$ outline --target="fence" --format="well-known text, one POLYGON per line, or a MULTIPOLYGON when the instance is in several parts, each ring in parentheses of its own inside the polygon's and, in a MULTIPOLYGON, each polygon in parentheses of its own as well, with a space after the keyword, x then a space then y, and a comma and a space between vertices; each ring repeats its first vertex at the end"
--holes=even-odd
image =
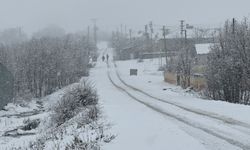
MULTIPOLYGON (((195 90, 200 91, 206 88, 207 82, 206 84, 206 80, 204 76, 205 75, 199 74, 194 74, 191 76, 190 83, 191 85, 195 90)), ((165 82, 167 82, 171 84, 175 84, 176 86, 177 82, 176 74, 171 72, 165 72, 164 74, 164 78, 165 82)))

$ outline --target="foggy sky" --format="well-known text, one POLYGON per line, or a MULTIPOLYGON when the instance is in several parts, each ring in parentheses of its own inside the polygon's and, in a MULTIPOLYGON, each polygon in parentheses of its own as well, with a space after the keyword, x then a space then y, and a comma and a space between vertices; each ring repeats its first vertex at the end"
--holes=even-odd
POLYGON ((250 10, 250 0, 0 0, 0 29, 15 27, 22 27, 26 32, 30 33, 35 31, 48 25, 52 25, 56 24, 64 28, 68 31, 84 30, 88 25, 92 25, 91 18, 97 18, 98 26, 103 30, 110 30, 115 29, 121 25, 119 24, 126 24, 130 28, 143 28, 144 24, 145 24, 152 20, 155 24, 178 25, 180 20, 183 19, 190 23, 198 26, 202 25, 215 26, 221 25, 226 19, 230 19, 234 17, 241 18, 245 16, 249 16, 250 10))

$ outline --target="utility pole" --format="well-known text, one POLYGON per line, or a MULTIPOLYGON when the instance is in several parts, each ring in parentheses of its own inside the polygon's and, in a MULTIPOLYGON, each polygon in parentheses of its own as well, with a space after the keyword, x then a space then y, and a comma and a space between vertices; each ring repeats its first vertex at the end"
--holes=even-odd
MULTIPOLYGON (((180 75, 181 71, 181 65, 184 65, 179 62, 177 68, 176 72, 177 74, 176 78, 177 82, 177 85, 181 85, 181 73, 180 75)), ((183 39, 184 25, 184 20, 180 20, 180 27, 181 41, 181 47, 183 47, 183 39)), ((185 39, 187 38, 187 34, 185 29, 185 39)), ((186 44, 186 40, 185 41, 186 44)), ((182 59, 184 59, 183 57, 182 59)))
POLYGON ((125 36, 127 39, 127 25, 125 25, 125 36))
POLYGON ((90 34, 90 27, 88 25, 87 30, 87 42, 89 46, 90 34))
POLYGON ((181 38, 183 38, 184 25, 184 20, 179 21, 181 22, 180 27, 181 33, 180 31, 181 34, 181 38))
POLYGON ((121 23, 121 35, 123 35, 123 25, 121 23))
POLYGON ((87 30, 87 52, 89 54, 87 54, 89 58, 90 54, 90 45, 89 47, 90 43, 90 27, 88 25, 87 30))
POLYGON ((162 31, 163 29, 163 33, 164 47, 165 55, 166 63, 166 67, 167 65, 167 54, 166 41, 166 33, 167 35, 166 31, 166 27, 164 24, 162 31))
POLYGON ((233 30, 234 31, 232 31, 234 35, 235 33, 235 25, 236 21, 234 17, 232 23, 233 28, 232 26, 233 30))
POLYGON ((149 39, 148 26, 149 25, 145 25, 145 34, 144 32, 145 38, 145 44, 144 42, 145 46, 145 51, 148 51, 149 46, 148 45, 149 39))
POLYGON ((189 59, 189 47, 187 45, 187 30, 186 29, 184 30, 185 36, 184 47, 186 52, 185 56, 186 54, 186 59, 185 64, 186 62, 185 66, 187 66, 183 68, 185 68, 185 76, 186 74, 185 81, 186 79, 185 87, 189 87, 190 85, 190 73, 191 69, 190 71, 191 68, 190 67, 191 63, 189 59))
POLYGON ((154 33, 153 26, 153 22, 151 20, 149 24, 150 30, 150 36, 151 42, 151 46, 152 52, 154 48, 153 47, 153 31, 154 33))
POLYGON ((185 48, 187 44, 187 30, 184 30, 184 34, 185 44, 185 48))
POLYGON ((94 31, 94 42, 96 46, 97 44, 97 31, 98 29, 96 24, 97 20, 98 19, 94 18, 92 19, 91 19, 94 25, 93 29, 94 31))
MULTIPOLYGON (((188 29, 193 29, 193 26, 192 26, 188 24, 186 24, 185 30, 184 27, 184 20, 179 21, 181 22, 180 28, 181 30, 181 35, 182 43, 181 41, 183 48, 184 51, 185 49, 184 55, 186 56, 181 56, 183 60, 182 69, 182 73, 183 71, 182 75, 184 79, 184 85, 181 85, 185 87, 185 88, 189 86, 190 86, 191 71, 191 67, 190 52, 188 45, 187 32, 188 29), (183 41, 183 31, 184 33, 184 44, 183 41)), ((177 83, 179 86, 180 82, 180 75, 178 75, 180 72, 179 68, 178 68, 177 73, 177 83)))
POLYGON ((148 40, 149 35, 148 34, 148 25, 145 25, 145 35, 148 40))
POLYGON ((130 44, 132 41, 132 29, 129 29, 129 34, 130 44))

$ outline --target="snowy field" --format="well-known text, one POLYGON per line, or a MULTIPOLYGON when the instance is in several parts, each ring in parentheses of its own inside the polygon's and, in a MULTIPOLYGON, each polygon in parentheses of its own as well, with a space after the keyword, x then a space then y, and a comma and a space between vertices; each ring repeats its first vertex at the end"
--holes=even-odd
MULTIPOLYGON (((199 98, 198 94, 188 92, 176 86, 168 84, 163 81, 163 73, 158 71, 159 65, 159 60, 155 59, 149 59, 139 63, 135 60, 121 61, 116 62, 116 66, 109 60, 109 69, 106 63, 99 61, 91 73, 91 78, 95 83, 98 90, 106 117, 112 121, 114 131, 118 136, 111 144, 105 145, 105 149, 110 150, 121 150, 134 149, 153 150, 151 149, 164 150, 168 149, 175 150, 198 150, 205 149, 218 150, 225 149, 229 150, 246 149, 250 149, 250 107, 248 106, 234 104, 218 101, 206 100, 199 98), (138 76, 129 76, 129 69, 138 69, 138 76), (140 89, 153 97, 149 97, 133 89, 140 89), (123 81, 127 84, 133 86, 132 88, 125 85, 117 76, 116 71, 123 81), (108 78, 108 74, 110 74, 111 79, 119 88, 115 87, 108 78), (166 101, 166 103, 151 98, 156 97, 162 101, 166 101)), ((107 49, 104 43, 101 47, 102 51, 112 55, 112 49, 107 49)))

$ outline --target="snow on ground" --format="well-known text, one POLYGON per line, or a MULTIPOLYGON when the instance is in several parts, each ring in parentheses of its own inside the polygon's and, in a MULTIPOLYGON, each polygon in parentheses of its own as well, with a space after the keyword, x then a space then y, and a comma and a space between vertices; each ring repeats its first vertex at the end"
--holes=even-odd
MULTIPOLYGON (((250 106, 232 104, 224 102, 200 99, 196 93, 189 93, 177 86, 168 84, 163 81, 163 73, 158 71, 159 65, 159 60, 155 59, 149 59, 139 64, 137 60, 121 61, 117 62, 118 69, 121 76, 128 84, 147 92, 152 95, 179 105, 188 108, 220 118, 220 120, 186 111, 171 105, 159 102, 126 87, 119 79, 116 75, 114 67, 110 60, 111 68, 108 69, 105 62, 98 62, 96 67, 91 71, 91 78, 95 83, 99 93, 106 117, 113 122, 113 128, 115 133, 117 133, 117 137, 110 145, 105 145, 105 149, 111 150, 114 149, 124 150, 131 149, 137 149, 150 150, 154 149, 161 150, 165 149, 180 150, 178 149, 193 150, 208 149, 215 150, 228 149, 226 150, 249 149, 249 143, 250 129, 236 125, 233 121, 238 120, 249 124, 250 106), (124 89, 130 94, 157 109, 160 111, 157 112, 137 102, 122 90, 115 88, 108 79, 107 72, 110 72, 112 80, 118 85, 124 89), (129 76, 129 69, 138 69, 138 76, 129 76)), ((112 55, 111 48, 107 52, 112 55)), ((102 50, 106 49, 104 46, 102 50)))
MULTIPOLYGON (((136 150, 140 149, 147 150, 164 150, 168 149, 175 150, 200 150, 205 149, 208 147, 187 132, 181 128, 186 128, 186 126, 179 126, 171 119, 151 110, 130 98, 124 93, 113 86, 109 80, 107 76, 107 67, 106 63, 99 60, 96 67, 91 71, 91 78, 95 85, 98 90, 100 98, 101 104, 108 120, 111 120, 113 125, 112 128, 117 135, 116 139, 110 144, 105 145, 103 149, 112 150, 128 150, 126 149, 136 150)), ((149 70, 144 69, 144 71, 152 75, 154 81, 162 77, 162 73, 156 71, 159 68, 155 68, 155 71, 152 72, 149 70)), ((132 63, 127 66, 134 67, 134 63, 132 63)), ((208 135, 207 139, 212 139, 208 135)), ((149 84, 147 80, 145 84, 149 84)), ((212 143, 216 145, 216 142, 212 143)), ((162 83, 162 81, 158 83, 162 83)))
MULTIPOLYGON (((110 61, 109 63, 111 68, 108 68, 106 63, 98 59, 96 67, 91 70, 89 80, 93 82, 98 92, 105 120, 102 120, 104 124, 111 121, 112 127, 112 133, 117 134, 116 138, 108 144, 104 144, 102 149, 107 150, 164 150, 168 149, 173 150, 218 150, 225 149, 230 150, 249 149, 250 130, 237 125, 232 124, 228 119, 237 120, 250 124, 250 107, 242 105, 232 104, 220 101, 205 100, 198 97, 197 93, 189 93, 179 87, 163 82, 163 72, 158 71, 159 63, 159 59, 147 59, 140 63, 136 60, 122 61, 116 62, 118 71, 122 78, 125 82, 154 96, 190 109, 211 114, 220 118, 225 118, 225 122, 214 119, 183 110, 174 106, 157 101, 127 87, 120 81, 116 74, 114 64, 110 61), (136 101, 126 93, 120 89, 116 88, 110 81, 108 77, 108 71, 113 81, 126 90, 135 97, 155 108, 159 110, 158 112, 136 101), (129 69, 138 69, 138 76, 129 76, 129 69)), ((23 122, 28 119, 35 119, 39 118, 43 120, 42 127, 31 131, 33 133, 39 133, 47 124, 48 118, 53 107, 60 99, 67 88, 71 88, 73 84, 48 96, 43 99, 43 108, 36 99, 30 103, 19 105, 10 104, 6 107, 6 111, 0 111, 0 149, 7 150, 13 148, 24 147, 28 147, 31 141, 35 141, 40 135, 30 135, 19 137, 6 137, 2 136, 5 132, 16 128, 23 125, 23 122), (35 113, 40 110, 44 110, 30 117, 29 113, 35 113), (17 118, 16 114, 23 114, 17 118)), ((67 134, 63 136, 63 140, 49 141, 46 145, 46 149, 53 149, 53 143, 58 147, 63 147, 72 140, 71 132, 80 133, 88 139, 90 134, 96 136, 88 127, 82 130, 77 128, 76 124, 73 123, 66 127, 67 134)), ((112 57, 112 50, 108 49, 106 43, 99 44, 100 54, 108 53, 112 57)), ((80 119, 76 117, 75 120, 80 119)))
POLYGON ((249 123, 250 125, 250 116, 249 118, 250 110, 250 106, 241 105, 237 104, 233 104, 221 101, 216 101, 203 99, 199 98, 197 94, 189 93, 186 92, 179 87, 165 82, 164 83, 163 72, 157 71, 158 65, 158 59, 148 59, 141 63, 138 63, 137 60, 124 61, 120 61, 116 62, 119 72, 124 80, 128 83, 151 94, 160 98, 180 104, 189 107, 206 111, 217 114, 221 116, 225 116, 237 120, 249 123), (129 76, 129 69, 132 68, 138 69, 138 76, 129 76))
POLYGON ((29 147, 30 142, 35 141, 38 136, 40 136, 36 134, 39 133, 43 128, 43 126, 39 126, 39 128, 35 129, 25 132, 21 130, 16 131, 21 134, 33 133, 35 133, 31 135, 19 136, 4 136, 4 132, 14 130, 16 129, 23 126, 25 121, 30 120, 40 119, 45 121, 48 120, 49 112, 50 108, 49 107, 49 101, 53 102, 54 101, 59 99, 61 95, 64 91, 64 89, 63 89, 48 96, 41 100, 35 99, 29 102, 21 102, 20 104, 16 104, 10 103, 5 107, 5 110, 0 111, 0 149, 3 150, 9 150, 11 149, 29 147), (45 105, 41 105, 41 101, 44 101, 45 105))
MULTIPOLYGON (((44 118, 47 116, 45 112, 38 113, 39 108, 35 100, 29 103, 25 106, 15 105, 11 103, 6 107, 6 111, 1 111, 0 114, 0 149, 3 150, 9 150, 13 148, 13 147, 17 148, 26 147, 28 146, 30 141, 34 140, 37 136, 38 135, 29 135, 21 137, 4 136, 5 132, 8 131, 15 130, 15 129, 24 125, 24 122, 30 119, 33 120, 33 119, 44 118), (29 113, 33 114, 34 113, 36 114, 31 116, 30 117, 29 113)), ((37 130, 32 130, 25 133, 38 133, 38 128, 37 130)), ((18 129, 17 133, 23 134, 23 132, 19 130, 18 129)))
POLYGON ((111 121, 113 125, 112 128, 117 136, 115 140, 111 143, 104 146, 104 149, 111 150, 140 150, 153 150, 151 149, 160 150, 172 149, 180 150, 195 149, 200 150, 205 149, 204 146, 179 128, 169 120, 166 120, 165 117, 158 114, 149 109, 142 105, 137 103, 122 92, 116 89, 110 82, 107 77, 107 67, 105 63, 99 61, 96 67, 91 72, 91 77, 94 82, 99 94, 101 103, 103 107, 104 113, 106 113, 106 118, 111 121), (180 145, 180 139, 186 139, 182 141, 180 145))
MULTIPOLYGON (((103 141, 109 142, 112 138, 113 134, 108 132, 109 128, 106 121, 101 118, 95 121, 88 124, 84 125, 84 121, 86 113, 84 110, 74 117, 59 127, 61 128, 54 128, 51 122, 50 118, 52 113, 55 106, 60 100, 68 88, 69 89, 80 83, 76 83, 70 85, 51 94, 45 97, 40 100, 33 100, 29 102, 24 102, 19 104, 15 104, 11 103, 6 106, 4 111, 0 111, 0 150, 20 149, 39 149, 33 146, 38 146, 44 142, 45 146, 43 149, 47 150, 62 149, 71 144, 76 138, 80 138, 84 142, 89 142, 89 145, 94 144, 98 147, 100 143, 103 144, 103 141), (39 119, 40 121, 38 128, 28 131, 24 131, 20 129, 24 126, 24 122, 35 119, 39 119), (6 137, 6 133, 11 134, 6 137), (29 148, 32 143, 33 148, 29 148), (16 135, 19 134, 26 134, 24 135, 16 135), (83 126, 79 126, 80 123, 83 126), (37 142, 38 140, 42 142, 37 142)), ((84 81, 82 79, 80 82, 84 81)))
POLYGON ((0 110, 0 116, 4 116, 13 115, 24 112, 38 110, 39 104, 38 105, 37 100, 33 99, 35 100, 33 100, 29 102, 23 102, 19 104, 18 103, 16 104, 11 103, 7 104, 8 105, 4 107, 4 110, 0 110))

